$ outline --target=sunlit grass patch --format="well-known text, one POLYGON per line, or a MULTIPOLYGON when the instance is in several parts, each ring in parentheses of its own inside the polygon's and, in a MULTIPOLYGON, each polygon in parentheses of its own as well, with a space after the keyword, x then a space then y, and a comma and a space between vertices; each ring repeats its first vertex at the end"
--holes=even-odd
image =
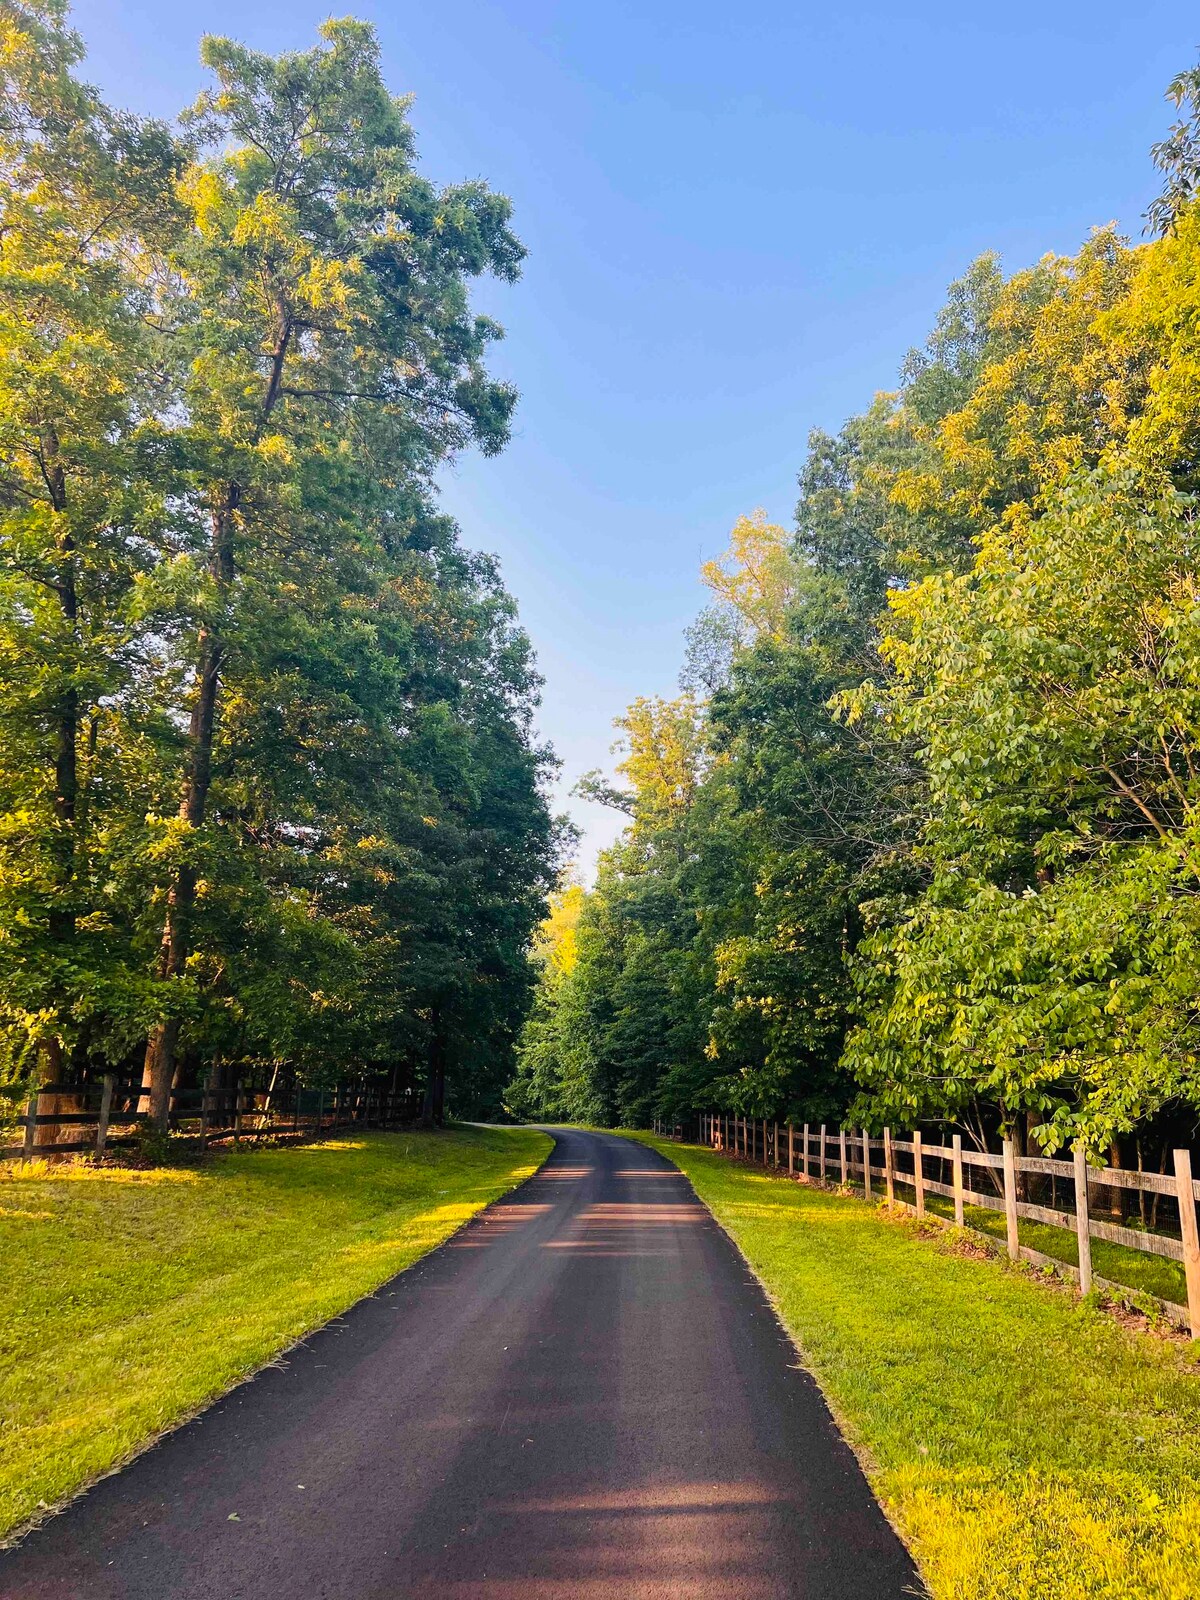
POLYGON ((534 1130, 465 1128, 438 1134, 369 1134, 290 1149, 270 1148, 223 1155, 200 1168, 135 1171, 37 1163, 4 1169, 0 1185, 0 1533, 66 1496, 436 1246, 481 1208, 533 1173, 550 1148, 550 1139, 534 1130))
POLYGON ((740 1166, 708 1150, 642 1137, 682 1167, 769 1290, 890 1514, 913 1551, 936 1600, 1196 1600, 1200 1585, 1200 1379, 1187 1348, 1128 1331, 1064 1291, 1050 1293, 1001 1261, 958 1251, 941 1230, 929 1237, 862 1202, 740 1166))
POLYGON ((109 1187, 113 1185, 160 1186, 165 1184, 193 1185, 201 1181, 196 1170, 171 1167, 149 1168, 128 1168, 93 1164, 86 1160, 72 1160, 68 1162, 51 1162, 44 1159, 35 1159, 24 1163, 11 1161, 0 1164, 0 1195, 8 1192, 7 1185, 23 1185, 36 1180, 52 1181, 56 1183, 97 1183, 109 1187))

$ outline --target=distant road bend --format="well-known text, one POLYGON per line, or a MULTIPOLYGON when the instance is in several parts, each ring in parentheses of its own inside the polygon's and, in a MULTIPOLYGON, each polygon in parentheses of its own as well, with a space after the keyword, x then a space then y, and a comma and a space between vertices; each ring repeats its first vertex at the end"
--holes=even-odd
POLYGON ((541 1173, 422 1261, 73 1505, 0 1559, 2 1600, 389 1600, 419 1596, 426 1600, 896 1600, 922 1592, 916 1573, 759 1287, 682 1175, 654 1152, 616 1137, 565 1130, 541 1173))

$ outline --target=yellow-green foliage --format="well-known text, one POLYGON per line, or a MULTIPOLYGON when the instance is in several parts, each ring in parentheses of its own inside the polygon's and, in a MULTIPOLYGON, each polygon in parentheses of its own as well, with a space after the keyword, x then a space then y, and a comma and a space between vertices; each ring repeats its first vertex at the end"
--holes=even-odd
POLYGON ((58 1166, 2 1169, 0 1196, 0 1534, 81 1487, 438 1244, 480 1209, 534 1171, 551 1147, 547 1136, 527 1129, 464 1129, 442 1134, 370 1134, 287 1150, 265 1150, 219 1157, 202 1170, 105 1171, 58 1166))
POLYGON ((736 1167, 712 1152, 647 1139, 682 1167, 767 1287, 848 1436, 866 1463, 874 1488, 920 1564, 935 1600, 1195 1600, 1200 1562, 1200 1375, 1178 1346, 1127 1331, 1067 1294, 1041 1288, 1005 1265, 954 1253, 953 1237, 921 1238, 910 1224, 887 1221, 862 1202, 736 1167))

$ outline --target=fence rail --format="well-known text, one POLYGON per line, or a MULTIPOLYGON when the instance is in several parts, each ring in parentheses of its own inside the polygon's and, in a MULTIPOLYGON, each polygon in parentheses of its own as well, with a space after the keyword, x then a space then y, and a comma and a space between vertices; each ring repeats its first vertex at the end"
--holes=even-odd
MULTIPOLYGON (((320 1089, 233 1086, 174 1091, 169 1121, 171 1131, 194 1137, 202 1148, 215 1141, 258 1141, 267 1135, 313 1136, 346 1127, 393 1127, 412 1121, 416 1097, 377 1086, 356 1084, 320 1089)), ((17 1126, 22 1131, 21 1143, 0 1147, 0 1161, 69 1154, 104 1156, 108 1150, 132 1144, 138 1136, 137 1125, 145 1113, 146 1091, 140 1084, 123 1082, 112 1074, 87 1084, 43 1084, 33 1093, 17 1126), (75 1136, 61 1139, 45 1135, 69 1129, 75 1136)))
POLYGON ((1019 1155, 1011 1140, 1004 1140, 1001 1153, 965 1148, 957 1134, 950 1145, 926 1143, 918 1130, 906 1139, 896 1138, 888 1128, 879 1139, 859 1130, 802 1127, 712 1113, 699 1119, 703 1144, 812 1182, 861 1187, 867 1199, 878 1193, 890 1204, 926 1217, 926 1196, 932 1194, 953 1201, 955 1225, 964 1228, 966 1204, 1005 1213, 1008 1256, 1052 1266, 1077 1280, 1084 1294, 1096 1287, 1127 1293, 1127 1288, 1100 1277, 1092 1271, 1091 1240, 1097 1239, 1182 1263, 1186 1280, 1187 1306, 1153 1296, 1167 1316, 1200 1339, 1200 1228, 1197 1221, 1200 1181, 1193 1177, 1190 1150, 1174 1150, 1172 1174, 1091 1166, 1078 1146, 1071 1160, 1019 1155), (1022 1218, 1076 1234, 1079 1267, 1020 1244, 1018 1223, 1022 1218), (1177 1233, 1146 1225, 1128 1227, 1119 1195, 1135 1193, 1142 1208, 1151 1196, 1156 1224, 1160 1198, 1176 1213, 1177 1233), (1096 1215, 1098 1191, 1117 1192, 1116 1222, 1096 1215), (1032 1188, 1050 1184, 1049 1205, 1030 1197, 1032 1188), (990 1178, 992 1189, 968 1187, 968 1171, 973 1183, 990 1178), (912 1191, 911 1202, 896 1193, 898 1188, 912 1191))

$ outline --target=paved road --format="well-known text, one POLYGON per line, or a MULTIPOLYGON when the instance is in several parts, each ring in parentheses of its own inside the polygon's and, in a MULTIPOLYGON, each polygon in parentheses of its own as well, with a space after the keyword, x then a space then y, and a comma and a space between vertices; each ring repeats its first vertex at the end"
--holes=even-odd
POLYGON ((914 1571, 757 1285, 683 1177, 654 1153, 621 1138, 563 1131, 543 1172, 421 1262, 163 1442, 0 1558, 2 1600, 407 1600, 779 1600, 896 1600, 920 1590, 914 1571))

